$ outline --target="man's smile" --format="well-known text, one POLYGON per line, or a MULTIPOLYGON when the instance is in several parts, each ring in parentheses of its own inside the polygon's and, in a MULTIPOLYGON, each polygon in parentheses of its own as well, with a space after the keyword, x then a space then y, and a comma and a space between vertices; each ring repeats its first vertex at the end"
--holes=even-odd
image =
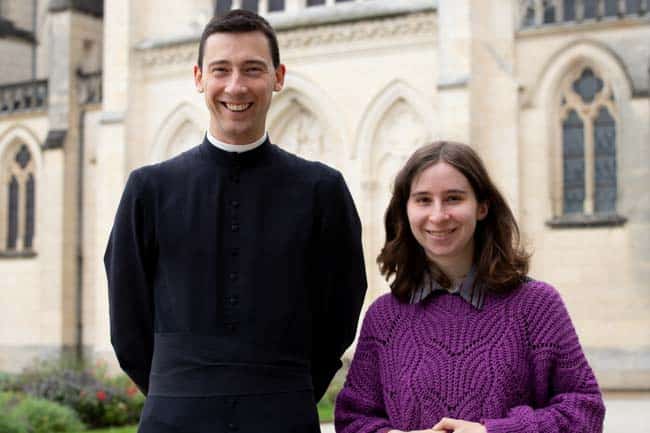
POLYGON ((235 104, 223 102, 220 103, 230 111, 237 112, 241 112, 245 111, 250 108, 253 104, 252 103, 236 104, 235 104))

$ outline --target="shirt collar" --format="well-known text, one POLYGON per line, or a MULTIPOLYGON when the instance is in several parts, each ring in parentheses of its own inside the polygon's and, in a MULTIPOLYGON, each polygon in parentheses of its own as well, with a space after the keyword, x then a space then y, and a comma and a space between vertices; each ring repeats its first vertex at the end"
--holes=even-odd
POLYGON ((214 146, 227 152, 232 152, 241 153, 249 151, 254 149, 258 147, 267 140, 267 136, 266 131, 261 138, 257 140, 252 143, 243 145, 235 145, 226 143, 216 139, 207 129, 206 134, 207 140, 214 146))
POLYGON ((456 290, 451 291, 443 287, 431 277, 430 272, 426 271, 421 285, 411 293, 409 304, 414 304, 419 303, 433 293, 443 291, 441 292, 456 294, 458 295, 477 309, 482 310, 485 298, 486 288, 481 282, 476 281, 477 270, 473 264, 468 274, 461 282, 456 290))

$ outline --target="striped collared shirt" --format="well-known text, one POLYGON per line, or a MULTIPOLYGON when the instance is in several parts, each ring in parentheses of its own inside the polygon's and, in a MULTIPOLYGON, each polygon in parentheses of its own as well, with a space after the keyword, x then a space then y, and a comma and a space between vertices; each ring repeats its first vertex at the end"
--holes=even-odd
POLYGON ((415 290, 411 294, 409 303, 414 304, 423 300, 433 293, 440 291, 459 295, 466 301, 479 310, 483 307, 486 291, 485 286, 479 282, 475 283, 477 270, 475 266, 472 266, 467 276, 462 280, 458 286, 447 289, 443 287, 436 281, 432 278, 430 272, 425 272, 422 284, 415 290))

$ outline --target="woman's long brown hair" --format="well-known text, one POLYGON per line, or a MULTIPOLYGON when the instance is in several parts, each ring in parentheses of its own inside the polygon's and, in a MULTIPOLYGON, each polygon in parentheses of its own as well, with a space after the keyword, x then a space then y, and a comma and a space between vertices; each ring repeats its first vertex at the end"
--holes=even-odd
POLYGON ((392 293, 402 300, 408 299, 408 295, 420 284, 427 268, 431 270, 435 279, 445 287, 449 287, 451 281, 435 264, 428 261, 423 249, 415 239, 410 229, 407 213, 407 205, 413 180, 425 169, 441 161, 445 162, 458 170, 468 179, 478 202, 488 204, 488 212, 485 218, 477 223, 474 235, 474 262, 477 267, 477 280, 485 284, 489 290, 497 292, 506 292, 516 287, 528 271, 530 256, 520 244, 520 232, 513 214, 507 203, 490 178, 484 165, 477 153, 468 145, 446 141, 439 141, 419 148, 409 159, 396 176, 391 199, 385 214, 386 241, 377 259, 382 275, 388 280, 393 279, 390 285, 392 293))

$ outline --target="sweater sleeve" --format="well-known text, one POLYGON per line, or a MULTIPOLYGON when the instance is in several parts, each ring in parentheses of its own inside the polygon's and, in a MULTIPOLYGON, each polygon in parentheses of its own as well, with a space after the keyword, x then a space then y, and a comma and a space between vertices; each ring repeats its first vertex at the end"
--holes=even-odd
POLYGON ((531 300, 525 320, 530 348, 531 380, 533 404, 513 407, 508 412, 507 417, 500 419, 485 419, 484 423, 488 433, 559 433, 567 431, 578 433, 595 433, 602 432, 605 409, 600 391, 594 375, 581 348, 576 332, 561 297, 555 289, 542 283, 534 282, 532 286, 531 300))
POLYGON ((108 286, 111 341, 121 367, 146 396, 147 395, 153 348, 153 309, 152 290, 153 266, 155 259, 152 220, 148 221, 142 181, 136 171, 130 175, 119 205, 104 257, 108 286))
POLYGON ((350 193, 341 174, 336 171, 325 176, 320 186, 319 199, 322 210, 318 249, 319 249, 318 282, 320 289, 317 295, 318 301, 313 328, 313 350, 311 358, 311 370, 315 401, 320 401, 335 373, 342 365, 340 358, 355 338, 359 316, 367 286, 361 239, 361 224, 350 193))
POLYGON ((383 397, 383 389, 380 371, 379 352, 381 348, 383 339, 376 330, 371 307, 364 320, 355 352, 344 387, 337 397, 335 411, 335 427, 337 433, 387 433, 392 428, 388 419, 383 397))

